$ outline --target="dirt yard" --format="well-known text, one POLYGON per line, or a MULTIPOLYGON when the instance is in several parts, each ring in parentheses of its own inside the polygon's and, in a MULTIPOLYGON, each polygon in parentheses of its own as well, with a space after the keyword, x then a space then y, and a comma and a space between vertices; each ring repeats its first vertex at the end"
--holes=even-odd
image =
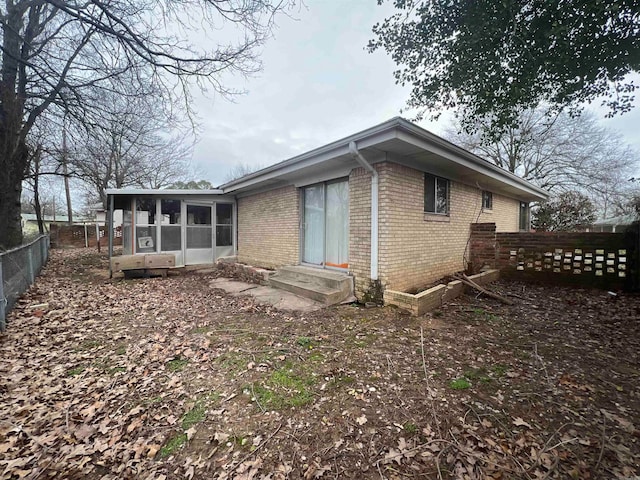
POLYGON ((429 315, 415 319, 396 309, 341 306, 305 315, 278 311, 210 288, 211 274, 188 273, 165 279, 108 280, 105 258, 90 250, 55 251, 43 274, 10 316, 9 330, 0 337, 0 478, 285 479, 343 478, 362 479, 447 478, 485 479, 631 479, 640 474, 640 296, 510 283, 495 283, 492 288, 516 302, 512 307, 470 294, 429 315))

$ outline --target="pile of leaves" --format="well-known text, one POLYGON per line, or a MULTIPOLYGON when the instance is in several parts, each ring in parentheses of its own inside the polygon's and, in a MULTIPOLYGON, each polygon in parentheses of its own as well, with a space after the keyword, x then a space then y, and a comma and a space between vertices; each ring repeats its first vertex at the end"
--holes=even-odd
POLYGON ((127 280, 107 277, 105 258, 93 250, 53 251, 49 265, 11 313, 8 331, 1 338, 0 389, 4 409, 0 419, 0 478, 125 478, 164 479, 405 478, 628 478, 640 474, 639 413, 640 297, 509 283, 494 284, 498 292, 515 300, 513 307, 468 295, 427 316, 414 318, 393 307, 364 309, 356 305, 341 306, 303 315, 256 304, 251 297, 232 297, 209 286, 217 271, 191 272, 165 278, 127 280))

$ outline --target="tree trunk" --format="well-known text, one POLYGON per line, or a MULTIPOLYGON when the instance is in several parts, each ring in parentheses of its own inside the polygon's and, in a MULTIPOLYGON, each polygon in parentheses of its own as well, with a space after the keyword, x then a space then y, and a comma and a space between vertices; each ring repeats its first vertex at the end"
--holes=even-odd
POLYGON ((24 141, 20 140, 21 118, 21 108, 13 92, 8 92, 0 86, 0 221, 0 249, 9 249, 22 244, 21 200, 22 184, 27 172, 28 162, 27 148, 24 141))
POLYGON ((22 244, 23 237, 22 234, 21 209, 22 175, 12 175, 13 172, 3 169, 6 175, 0 175, 0 209, 0 250, 13 248, 22 244))
POLYGON ((66 200, 67 206, 67 215, 68 225, 73 225, 73 214, 72 209, 70 189, 69 182, 69 177, 67 163, 67 143, 66 120, 66 113, 63 120, 63 136, 62 143, 63 141, 62 162, 64 180, 66 200))
POLYGON ((67 215, 68 225, 73 225, 73 215, 70 190, 68 169, 67 168, 66 157, 63 164, 63 170, 65 190, 67 209, 67 215))
POLYGON ((45 233, 43 217, 42 216, 42 210, 40 202, 39 193, 39 185, 40 163, 40 152, 36 150, 36 152, 32 158, 32 169, 34 174, 33 181, 34 205, 37 221, 39 232, 41 235, 45 233))
POLYGON ((7 2, 7 12, 3 20, 5 24, 2 28, 3 34, 1 75, 0 82, 0 249, 9 249, 22 244, 21 202, 22 182, 25 177, 28 161, 27 151, 22 132, 24 104, 24 98, 19 98, 17 93, 19 61, 21 53, 20 33, 22 24, 22 12, 20 8, 7 2))

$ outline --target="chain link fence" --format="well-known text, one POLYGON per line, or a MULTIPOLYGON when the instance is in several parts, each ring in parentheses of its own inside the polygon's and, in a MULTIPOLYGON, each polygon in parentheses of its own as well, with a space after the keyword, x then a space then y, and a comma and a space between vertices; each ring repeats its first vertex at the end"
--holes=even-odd
POLYGON ((6 328, 6 317, 19 297, 33 282, 48 258, 50 241, 48 235, 41 235, 36 240, 15 249, 0 253, 0 332, 4 332, 6 328))

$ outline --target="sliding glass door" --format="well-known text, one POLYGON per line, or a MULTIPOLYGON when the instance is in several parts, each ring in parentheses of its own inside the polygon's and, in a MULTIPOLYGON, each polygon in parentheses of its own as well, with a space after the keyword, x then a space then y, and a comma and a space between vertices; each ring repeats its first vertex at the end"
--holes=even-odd
POLYGON ((348 181, 342 181, 340 182, 330 183, 326 185, 325 236, 325 266, 348 269, 348 226, 349 212, 348 181))
POLYGON ((303 239, 304 237, 303 262, 316 265, 323 265, 324 261, 324 222, 325 218, 324 209, 325 198, 324 191, 324 184, 320 184, 304 188, 303 198, 304 208, 303 239))
POLYGON ((341 181, 322 183, 303 188, 303 251, 302 258, 303 262, 314 265, 348 269, 348 222, 349 214, 348 182, 342 179, 341 181))

